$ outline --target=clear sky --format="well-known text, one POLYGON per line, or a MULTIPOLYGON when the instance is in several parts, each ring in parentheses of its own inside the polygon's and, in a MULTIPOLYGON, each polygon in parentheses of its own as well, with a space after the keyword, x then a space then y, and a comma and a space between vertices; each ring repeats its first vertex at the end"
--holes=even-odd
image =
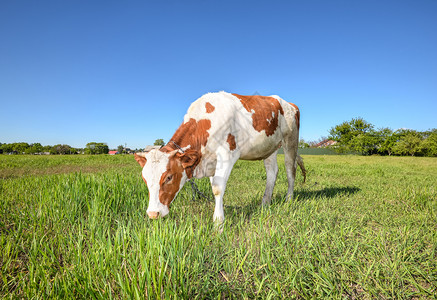
POLYGON ((111 149, 125 143, 132 148, 140 148, 153 143, 158 137, 168 141, 181 122, 189 104, 205 93, 222 90, 242 94, 277 95, 301 107, 301 139, 314 140, 327 135, 331 127, 354 117, 361 117, 378 127, 422 129, 437 128, 437 1, 433 0, 299 1, 82 1, 26 1, 0 1, 0 142, 38 142, 51 145, 60 143, 82 148, 89 142, 106 142, 111 149))

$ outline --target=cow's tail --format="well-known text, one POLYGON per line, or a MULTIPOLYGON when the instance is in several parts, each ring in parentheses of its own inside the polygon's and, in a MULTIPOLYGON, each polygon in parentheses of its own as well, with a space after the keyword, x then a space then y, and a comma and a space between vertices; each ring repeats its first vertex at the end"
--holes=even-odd
POLYGON ((305 184, 306 180, 306 170, 304 165, 303 158, 298 154, 297 153, 296 160, 296 164, 299 165, 300 168, 303 176, 304 177, 304 181, 303 181, 305 184))

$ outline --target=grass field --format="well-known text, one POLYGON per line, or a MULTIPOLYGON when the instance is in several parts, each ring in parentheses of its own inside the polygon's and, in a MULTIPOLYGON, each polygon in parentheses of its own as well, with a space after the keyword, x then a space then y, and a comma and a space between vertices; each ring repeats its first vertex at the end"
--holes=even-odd
MULTIPOLYGON (((137 298, 203 298, 251 298, 268 299, 272 298, 435 299, 437 288, 437 158, 336 156, 304 156, 308 174, 306 184, 302 184, 302 176, 298 174, 294 200, 284 202, 287 185, 283 157, 279 155, 280 169, 272 205, 264 210, 260 206, 265 184, 265 175, 262 162, 238 162, 233 170, 225 196, 225 223, 223 233, 219 233, 212 224, 213 203, 203 200, 192 201, 190 185, 186 185, 174 203, 167 218, 150 221, 146 216, 148 193, 140 175, 140 168, 131 156, 1 156, 0 161, 0 259, 1 275, 0 298, 137 298)), ((200 189, 211 194, 208 178, 197 181, 200 189)))

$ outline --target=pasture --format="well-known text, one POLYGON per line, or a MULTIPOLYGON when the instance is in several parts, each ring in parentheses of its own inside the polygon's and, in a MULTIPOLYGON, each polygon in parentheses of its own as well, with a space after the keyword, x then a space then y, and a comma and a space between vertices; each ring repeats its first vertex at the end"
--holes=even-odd
MULTIPOLYGON (((271 207, 262 209, 260 205, 265 186, 265 174, 262 162, 239 161, 234 168, 225 195, 225 221, 223 234, 216 231, 212 222, 214 204, 205 200, 191 201, 191 189, 188 183, 173 203, 167 218, 156 220, 147 219, 147 189, 141 178, 139 166, 132 156, 0 156, 0 263, 1 271, 0 298, 95 298, 100 299, 123 298, 225 299, 232 298, 347 298, 351 299, 392 298, 433 299, 437 290, 437 159, 411 157, 303 156, 308 173, 306 184, 298 171, 294 200, 284 201, 287 186, 283 154, 278 157, 280 169, 271 207)), ((196 180, 200 189, 211 195, 209 179, 196 180)))

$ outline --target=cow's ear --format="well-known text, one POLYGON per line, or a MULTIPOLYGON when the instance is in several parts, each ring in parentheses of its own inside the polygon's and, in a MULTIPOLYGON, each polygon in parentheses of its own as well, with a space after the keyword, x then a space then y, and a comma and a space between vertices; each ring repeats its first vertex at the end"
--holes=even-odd
POLYGON ((178 157, 179 156, 181 160, 182 166, 186 171, 188 176, 191 177, 192 173, 192 167, 196 165, 197 165, 198 162, 200 158, 198 153, 197 151, 188 149, 183 153, 178 153, 178 157))
POLYGON ((140 154, 135 153, 134 155, 135 159, 140 165, 143 168, 147 161, 147 160, 144 155, 140 153, 140 154))

